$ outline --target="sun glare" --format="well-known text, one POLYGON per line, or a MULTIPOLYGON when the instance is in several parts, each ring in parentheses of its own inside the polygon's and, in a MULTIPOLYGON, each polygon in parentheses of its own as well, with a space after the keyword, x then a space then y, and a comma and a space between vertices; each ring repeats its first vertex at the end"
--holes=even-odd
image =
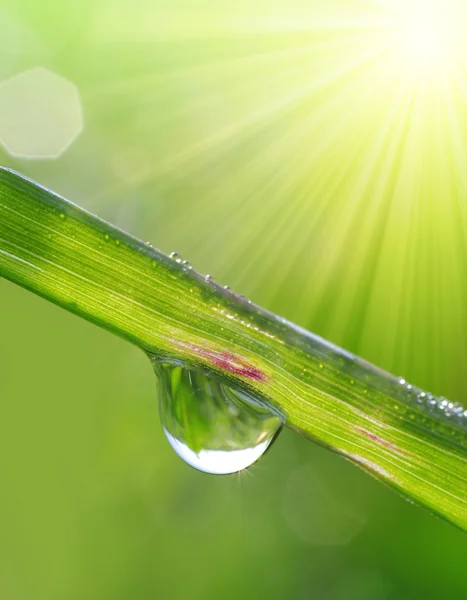
POLYGON ((460 41, 459 15, 457 14, 456 5, 446 0, 435 0, 422 2, 415 0, 411 2, 407 1, 402 8, 401 6, 399 24, 400 34, 399 47, 404 58, 419 66, 428 68, 445 67, 450 61, 455 60, 456 50, 460 41))
POLYGON ((447 41, 446 33, 436 20, 431 19, 415 19, 407 24, 404 29, 404 41, 406 49, 411 56, 418 61, 427 61, 431 62, 444 54, 447 41))

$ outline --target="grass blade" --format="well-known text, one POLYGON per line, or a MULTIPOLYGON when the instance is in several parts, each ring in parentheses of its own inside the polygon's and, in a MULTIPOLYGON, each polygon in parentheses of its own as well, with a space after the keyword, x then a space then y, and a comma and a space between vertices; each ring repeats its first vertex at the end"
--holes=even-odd
POLYGON ((467 529, 467 413, 464 408, 424 392, 245 300, 158 251, 22 176, 7 169, 0 169, 0 275, 133 342, 146 352, 183 361, 187 366, 208 370, 261 397, 286 418, 288 426, 338 452, 396 489, 462 528, 467 529))

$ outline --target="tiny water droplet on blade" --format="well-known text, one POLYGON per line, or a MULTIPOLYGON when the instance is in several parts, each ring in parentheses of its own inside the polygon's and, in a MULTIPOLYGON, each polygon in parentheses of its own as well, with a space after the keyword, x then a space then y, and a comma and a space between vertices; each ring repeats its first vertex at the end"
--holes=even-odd
POLYGON ((179 253, 174 251, 170 253, 169 257, 177 263, 182 263, 182 259, 179 253))
POLYGON ((187 369, 181 366, 161 363, 152 357, 153 366, 159 379, 159 404, 161 423, 165 434, 170 444, 177 454, 188 464, 198 470, 212 474, 231 474, 245 469, 250 466, 262 456, 277 436, 283 425, 282 420, 245 393, 232 388, 216 378, 210 377, 199 371, 187 369))

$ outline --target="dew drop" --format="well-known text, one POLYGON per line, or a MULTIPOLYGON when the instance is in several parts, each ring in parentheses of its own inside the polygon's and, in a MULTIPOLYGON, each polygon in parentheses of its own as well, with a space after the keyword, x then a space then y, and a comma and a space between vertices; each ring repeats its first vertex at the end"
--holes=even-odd
POLYGON ((231 474, 247 468, 259 459, 270 446, 283 426, 282 420, 244 392, 231 388, 219 379, 208 376, 201 372, 187 369, 181 366, 161 363, 152 358, 153 365, 159 380, 159 405, 161 422, 165 434, 170 444, 177 454, 188 464, 198 470, 212 474, 231 474))
POLYGON ((177 263, 182 263, 182 259, 179 253, 177 252, 171 252, 169 256, 169 257, 177 263))

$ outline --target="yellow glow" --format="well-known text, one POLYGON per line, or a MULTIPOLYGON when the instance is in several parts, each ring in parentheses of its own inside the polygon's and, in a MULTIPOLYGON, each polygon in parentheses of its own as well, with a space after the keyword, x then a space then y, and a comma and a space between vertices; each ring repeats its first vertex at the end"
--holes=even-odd
MULTIPOLYGON (((419 330, 425 327, 433 337, 424 341, 438 347, 449 327, 456 333, 467 323, 467 311, 463 293, 467 270, 464 249, 467 230, 467 0, 259 0, 168 2, 164 18, 142 18, 143 10, 129 13, 120 1, 101 0, 99 18, 93 20, 93 38, 151 47, 155 40, 165 40, 167 55, 153 73, 132 74, 105 87, 110 106, 117 92, 132 108, 125 123, 133 140, 134 113, 147 130, 142 147, 148 160, 134 167, 133 180, 158 189, 162 182, 171 190, 163 229, 157 230, 161 247, 180 246, 198 265, 206 265, 221 278, 235 271, 234 284, 279 312, 294 297, 293 316, 302 323, 324 322, 322 332, 393 370, 401 371, 407 356, 419 353, 419 330), (196 202, 182 204, 177 189, 184 196, 189 187, 179 186, 182 177, 198 188, 196 202), (206 214, 210 215, 209 232, 200 244, 188 246, 194 232, 206 231, 206 214), (197 47, 204 51, 191 57, 197 47), (180 52, 175 64, 171 55, 180 52)), ((430 372, 447 372, 467 351, 458 346, 449 359, 443 355, 430 372)), ((122 171, 119 167, 113 194, 118 198, 122 171)))
POLYGON ((417 19, 407 24, 404 33, 404 41, 408 52, 417 60, 424 60, 431 61, 440 57, 444 52, 446 46, 447 38, 446 33, 434 19, 430 18, 428 19, 417 19))
POLYGON ((417 0, 406 0, 399 10, 399 38, 398 43, 403 58, 419 66, 428 68, 445 67, 448 63, 456 58, 456 51, 461 40, 461 33, 459 25, 459 4, 445 0, 428 0, 424 2, 417 0))

